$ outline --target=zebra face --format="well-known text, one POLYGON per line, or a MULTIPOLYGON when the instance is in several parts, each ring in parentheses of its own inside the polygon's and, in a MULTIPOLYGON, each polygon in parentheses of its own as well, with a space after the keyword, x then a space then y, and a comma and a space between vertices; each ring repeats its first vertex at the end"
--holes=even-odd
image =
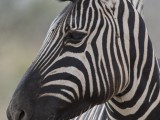
POLYGON ((39 54, 22 80, 16 90, 13 96, 12 100, 10 104, 7 112, 9 120, 56 120, 67 119, 72 118, 80 114, 97 104, 105 102, 109 99, 121 89, 119 86, 119 72, 118 67, 114 60, 113 52, 116 48, 117 32, 116 24, 113 15, 113 9, 107 6, 110 5, 107 0, 78 0, 76 1, 72 1, 64 10, 54 21, 51 26, 45 41, 44 42, 39 54), (115 73, 112 71, 115 70, 115 73))

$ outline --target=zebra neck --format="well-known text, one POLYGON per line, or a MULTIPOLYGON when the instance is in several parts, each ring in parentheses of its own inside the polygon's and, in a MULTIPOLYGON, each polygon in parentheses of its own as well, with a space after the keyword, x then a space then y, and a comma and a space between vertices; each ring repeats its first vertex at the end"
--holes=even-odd
MULTIPOLYGON (((126 30, 124 23, 120 23, 120 18, 118 18, 118 25, 122 24, 124 26, 119 28, 121 32, 120 33, 122 45, 124 44, 125 48, 123 53, 126 53, 127 58, 126 56, 126 60, 128 59, 127 63, 129 67, 128 72, 129 70, 129 77, 128 84, 126 88, 123 92, 114 97, 107 103, 107 107, 108 115, 111 119, 125 119, 123 118, 130 119, 138 119, 142 120, 147 119, 160 119, 159 113, 160 109, 160 70, 154 52, 151 41, 150 40, 144 23, 141 17, 133 10, 134 11, 134 15, 128 15, 127 20, 128 18, 128 27, 126 30), (122 31, 124 31, 128 30, 130 36, 125 35, 126 33, 122 31), (126 41, 128 41, 129 40, 128 44, 126 41)), ((132 7, 128 7, 130 12, 131 12, 132 7)))
POLYGON ((106 104, 107 108, 107 112, 110 119, 114 120, 115 119, 125 119, 123 118, 130 119, 140 120, 151 119, 160 119, 159 113, 160 109, 160 85, 159 70, 158 65, 156 61, 153 56, 152 64, 148 66, 149 62, 147 62, 142 73, 137 79, 133 78, 134 79, 132 83, 129 85, 128 89, 121 94, 118 95, 114 97, 109 101, 106 104))
POLYGON ((106 103, 107 108, 107 112, 110 119, 114 120, 115 119, 125 119, 129 120, 134 118, 136 120, 141 120, 152 119, 159 120, 160 118, 159 114, 160 108, 160 74, 158 62, 154 56, 154 52, 152 48, 150 41, 147 46, 148 50, 146 56, 142 55, 138 57, 136 56, 135 61, 133 58, 133 68, 131 71, 133 74, 130 75, 130 83, 126 89, 121 93, 111 99, 111 100, 106 103))
POLYGON ((116 0, 118 1, 114 13, 115 20, 118 27, 117 28, 118 33, 120 37, 119 40, 121 44, 119 45, 122 49, 123 51, 121 55, 122 56, 123 55, 125 59, 124 59, 126 63, 129 79, 128 78, 128 83, 121 93, 115 96, 110 100, 106 103, 107 109, 108 117, 113 120, 116 119, 133 119, 137 120, 137 119, 141 120, 148 119, 160 119, 159 113, 160 109, 160 77, 158 63, 155 57, 154 51, 150 40, 143 20, 134 7, 125 0, 116 0))

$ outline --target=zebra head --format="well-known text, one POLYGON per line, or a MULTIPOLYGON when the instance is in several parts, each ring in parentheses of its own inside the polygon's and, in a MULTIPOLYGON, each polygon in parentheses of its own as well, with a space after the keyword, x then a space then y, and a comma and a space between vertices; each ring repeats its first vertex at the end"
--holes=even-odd
POLYGON ((127 75, 124 75, 128 68, 126 67, 127 61, 122 62, 120 53, 120 49, 117 49, 120 37, 117 26, 117 19, 113 14, 117 12, 115 9, 116 5, 114 0, 72 0, 69 4, 53 22, 49 30, 48 34, 36 59, 28 70, 19 84, 14 94, 7 111, 8 119, 11 120, 62 120, 72 118, 84 112, 95 105, 103 103, 110 99, 115 95, 121 92, 127 86, 127 75), (123 66, 124 63, 126 66, 123 66))

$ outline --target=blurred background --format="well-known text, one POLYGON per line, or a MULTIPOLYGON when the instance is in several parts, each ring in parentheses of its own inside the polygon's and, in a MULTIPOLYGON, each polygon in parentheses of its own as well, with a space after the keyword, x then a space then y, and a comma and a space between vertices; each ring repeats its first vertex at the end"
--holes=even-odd
MULTIPOLYGON (((14 91, 19 81, 29 66, 36 56, 40 48, 45 37, 49 27, 52 21, 55 17, 64 7, 67 3, 58 2, 57 0, 0 0, 0 120, 7 120, 5 112, 14 91)), ((157 38, 160 38, 160 16, 159 11, 160 1, 156 0, 146 0, 144 7, 144 13, 145 19, 149 33, 155 49, 156 55, 160 57, 160 40, 157 38)))

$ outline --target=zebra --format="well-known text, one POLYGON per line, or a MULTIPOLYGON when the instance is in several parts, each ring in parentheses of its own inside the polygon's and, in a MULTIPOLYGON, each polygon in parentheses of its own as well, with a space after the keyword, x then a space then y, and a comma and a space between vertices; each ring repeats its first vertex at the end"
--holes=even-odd
MULTIPOLYGON (((99 111, 99 115, 104 117, 96 119, 127 120, 137 120, 152 119, 156 120, 160 119, 159 113, 160 109, 160 69, 146 28, 143 20, 137 9, 133 5, 132 1, 124 0, 72 0, 69 4, 52 23, 46 38, 41 48, 37 57, 28 70, 22 79, 14 93, 11 101, 7 110, 7 115, 9 120, 68 120, 80 115, 90 109, 94 111, 99 111), (93 107, 96 105, 100 105, 97 107, 93 107), (106 114, 102 111, 106 110, 106 114)), ((97 114, 85 114, 75 119, 93 120, 97 114)))
POLYGON ((135 7, 140 14, 143 15, 143 0, 128 0, 134 5, 132 6, 136 6, 135 7))

